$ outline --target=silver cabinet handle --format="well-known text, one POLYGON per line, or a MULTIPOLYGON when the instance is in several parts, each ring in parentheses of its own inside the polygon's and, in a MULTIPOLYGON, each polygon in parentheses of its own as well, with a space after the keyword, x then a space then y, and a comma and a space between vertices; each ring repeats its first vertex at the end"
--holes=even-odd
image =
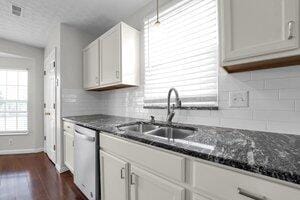
POLYGON ((288 24, 288 40, 290 40, 294 38, 294 28, 295 22, 293 21, 289 21, 288 24))
POLYGON ((126 168, 121 168, 120 173, 121 179, 125 179, 124 173, 125 169, 126 168))
POLYGON ((95 141, 95 137, 91 137, 86 135, 82 133, 77 131, 76 129, 75 132, 76 134, 77 132, 78 136, 79 136, 86 140, 91 141, 89 142, 94 142, 95 141))
POLYGON ((119 78, 119 71, 116 71, 116 78, 119 78))
POLYGON ((131 173, 130 178, 130 185, 135 185, 135 173, 131 173))
POLYGON ((247 197, 254 200, 266 200, 268 199, 264 196, 254 194, 247 191, 241 188, 238 188, 238 193, 243 196, 247 197))

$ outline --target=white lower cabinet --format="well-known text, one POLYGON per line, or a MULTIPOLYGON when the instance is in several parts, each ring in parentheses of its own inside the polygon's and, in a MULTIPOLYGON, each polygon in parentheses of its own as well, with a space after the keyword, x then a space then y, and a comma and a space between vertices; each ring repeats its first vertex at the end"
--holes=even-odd
POLYGON ((274 179, 266 177, 264 179, 256 177, 254 173, 249 174, 244 171, 238 172, 231 170, 221 166, 217 166, 195 159, 146 145, 116 137, 109 134, 100 133, 100 150, 101 157, 100 161, 101 169, 101 178, 102 200, 299 200, 300 194, 300 190, 298 186, 291 187, 274 179))
POLYGON ((141 169, 121 159, 100 150, 100 160, 101 192, 101 200, 168 200, 184 200, 184 188, 178 186, 141 169))
POLYGON ((128 168, 129 164, 122 160, 102 151, 100 151, 100 164, 101 162, 100 168, 101 186, 101 200, 128 200, 129 195, 128 186, 128 168))
POLYGON ((64 138, 65 144, 64 148, 65 156, 65 164, 73 174, 74 168, 74 136, 67 132, 64 132, 64 138))
POLYGON ((205 197, 201 196, 197 194, 193 194, 193 196, 192 200, 211 200, 213 199, 209 199, 205 197))
POLYGON ((175 185, 168 181, 158 177, 137 167, 133 166, 131 166, 131 176, 130 180, 131 190, 131 196, 130 200, 184 200, 185 198, 185 189, 182 187, 175 185))

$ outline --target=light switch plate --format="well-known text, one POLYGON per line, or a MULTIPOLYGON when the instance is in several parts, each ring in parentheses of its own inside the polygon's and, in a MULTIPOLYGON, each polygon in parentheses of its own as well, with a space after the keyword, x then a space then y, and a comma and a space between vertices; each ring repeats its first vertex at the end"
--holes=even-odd
POLYGON ((230 107, 235 108, 245 107, 249 107, 249 92, 247 91, 232 91, 234 92, 230 92, 230 107))

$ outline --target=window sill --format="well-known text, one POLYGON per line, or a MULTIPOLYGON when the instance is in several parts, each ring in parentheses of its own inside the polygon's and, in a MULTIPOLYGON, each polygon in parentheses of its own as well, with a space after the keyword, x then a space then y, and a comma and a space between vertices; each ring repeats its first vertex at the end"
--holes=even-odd
POLYGON ((27 131, 25 132, 0 132, 0 137, 3 136, 20 136, 27 135, 30 133, 27 131))
MULTIPOLYGON (((208 107, 202 106, 183 106, 179 108, 175 108, 175 109, 180 110, 219 110, 218 106, 206 106, 208 107)), ((145 106, 142 108, 147 109, 167 109, 167 106, 145 106)))

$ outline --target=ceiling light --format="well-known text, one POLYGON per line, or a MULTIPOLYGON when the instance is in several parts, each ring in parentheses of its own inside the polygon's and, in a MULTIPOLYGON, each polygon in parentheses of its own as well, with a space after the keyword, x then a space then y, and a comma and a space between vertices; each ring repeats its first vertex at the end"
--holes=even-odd
POLYGON ((157 13, 157 18, 155 24, 156 25, 160 25, 159 16, 159 0, 157 0, 156 3, 156 13, 157 11, 156 15, 157 13))

